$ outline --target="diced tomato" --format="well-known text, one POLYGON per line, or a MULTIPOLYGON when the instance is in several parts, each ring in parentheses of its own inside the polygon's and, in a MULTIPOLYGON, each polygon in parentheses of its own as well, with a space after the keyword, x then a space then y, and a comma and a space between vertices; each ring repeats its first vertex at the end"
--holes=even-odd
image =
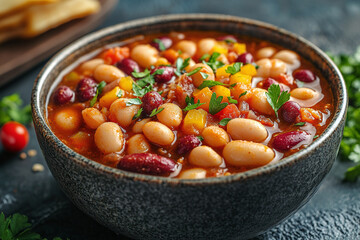
POLYGON ((282 83, 288 86, 292 85, 293 83, 293 78, 285 74, 281 74, 277 76, 276 79, 279 83, 282 83))
POLYGON ((229 118, 233 119, 234 118, 238 118, 240 116, 240 112, 238 108, 235 104, 229 104, 229 105, 224 108, 224 109, 219 112, 215 114, 216 117, 221 120, 225 118, 229 118))
POLYGON ((320 123, 322 120, 322 116, 320 112, 311 108, 301 108, 300 111, 301 121, 306 122, 308 122, 314 125, 320 123))
POLYGON ((104 63, 112 65, 124 59, 125 58, 129 58, 130 54, 130 51, 128 47, 116 47, 107 50, 101 54, 101 58, 104 59, 104 63))

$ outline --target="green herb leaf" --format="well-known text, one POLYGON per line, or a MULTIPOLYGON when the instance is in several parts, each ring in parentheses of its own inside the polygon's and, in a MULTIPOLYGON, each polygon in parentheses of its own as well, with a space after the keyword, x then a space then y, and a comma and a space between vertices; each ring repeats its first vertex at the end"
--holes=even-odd
POLYGON ((131 98, 130 100, 126 102, 126 106, 137 105, 141 105, 142 103, 141 99, 137 98, 131 98))
POLYGON ((219 125, 224 126, 226 126, 230 120, 233 120, 230 118, 223 118, 219 123, 219 125))
POLYGON ((226 84, 216 81, 208 80, 204 80, 200 86, 199 85, 198 89, 202 89, 207 87, 211 88, 218 85, 223 86, 225 86, 231 88, 235 86, 236 84, 237 83, 233 84, 226 84))
POLYGON ((319 137, 319 135, 316 135, 312 138, 315 139, 319 137))
POLYGON ((154 77, 154 75, 158 74, 162 74, 164 71, 164 69, 159 69, 154 72, 155 73, 150 74, 150 71, 147 69, 143 72, 138 73, 134 72, 132 74, 133 76, 140 79, 133 83, 132 87, 133 93, 134 91, 134 96, 141 97, 145 95, 148 92, 153 90, 153 86, 155 82, 154 77))
POLYGON ((132 76, 136 78, 143 78, 149 75, 150 73, 151 72, 147 69, 145 69, 144 72, 132 72, 132 76))
POLYGON ((137 112, 133 117, 132 120, 134 120, 140 117, 142 112, 143 112, 143 108, 140 108, 137 112))
POLYGON ((159 46, 159 50, 162 51, 166 50, 166 48, 162 41, 160 39, 156 38, 152 41, 158 44, 159 46))
POLYGON ((154 108, 149 117, 152 117, 156 115, 165 109, 163 108, 156 108, 155 110, 154 108))
POLYGON ((225 102, 223 103, 221 102, 223 98, 223 96, 216 97, 216 93, 213 93, 210 100, 209 107, 209 113, 213 115, 219 112, 223 109, 229 104, 225 102))
POLYGON ((106 85, 106 82, 103 81, 101 82, 97 85, 96 95, 91 99, 90 103, 90 107, 93 107, 96 102, 98 97, 101 93, 103 89, 106 85))
POLYGON ((241 97, 246 95, 247 93, 247 91, 246 91, 242 93, 241 93, 238 98, 240 99, 241 97))
POLYGON ((287 91, 283 91, 281 92, 280 86, 277 84, 273 84, 268 88, 268 92, 265 93, 267 98, 267 100, 272 108, 274 109, 276 116, 277 118, 278 116, 278 111, 282 105, 290 99, 290 93, 287 91))
POLYGON ((217 52, 214 52, 209 58, 208 62, 205 62, 205 60, 203 60, 203 63, 206 64, 211 67, 214 72, 216 72, 217 69, 225 65, 223 62, 217 60, 217 59, 221 54, 217 52))
POLYGON ((191 58, 186 58, 185 60, 181 58, 177 58, 176 63, 175 61, 176 70, 174 71, 177 76, 179 76, 186 72, 185 71, 184 69, 189 65, 190 59, 191 58))
POLYGON ((190 76, 198 72, 202 69, 202 67, 198 67, 196 68, 192 71, 186 74, 188 76, 190 76))
POLYGON ((204 104, 206 103, 200 103, 200 100, 197 101, 197 103, 194 103, 194 99, 192 96, 191 98, 188 96, 186 96, 185 101, 187 105, 183 110, 183 111, 187 111, 195 109, 200 106, 204 104))
POLYGON ((360 164, 357 165, 352 167, 348 168, 345 174, 345 180, 351 182, 355 182, 360 175, 360 164))
POLYGON ((123 96, 123 91, 121 89, 118 94, 116 95, 119 99, 120 98, 123 96))
POLYGON ((154 76, 155 75, 159 75, 163 74, 165 70, 163 69, 156 69, 158 70, 154 71, 155 72, 151 74, 154 76))
POLYGON ((200 74, 205 81, 207 79, 209 75, 203 72, 200 72, 200 74))
POLYGON ((238 104, 238 101, 234 99, 230 96, 227 97, 230 104, 238 104))
POLYGON ((242 64, 241 62, 237 62, 232 65, 234 66, 231 66, 231 65, 226 68, 225 71, 225 72, 230 74, 233 75, 237 73, 241 70, 242 64))
POLYGON ((203 137, 199 135, 199 136, 196 137, 201 141, 205 140, 204 139, 204 137, 203 137))
POLYGON ((198 60, 201 61, 205 60, 211 56, 207 53, 205 54, 198 60))
POLYGON ((304 126, 305 124, 305 122, 300 122, 293 125, 297 126, 304 126))
POLYGON ((1 126, 7 122, 12 121, 16 121, 26 125, 27 124, 29 124, 32 120, 31 109, 30 105, 26 105, 25 107, 22 107, 23 102, 19 95, 17 94, 13 94, 8 96, 3 97, 0 101, 0 126, 1 126))

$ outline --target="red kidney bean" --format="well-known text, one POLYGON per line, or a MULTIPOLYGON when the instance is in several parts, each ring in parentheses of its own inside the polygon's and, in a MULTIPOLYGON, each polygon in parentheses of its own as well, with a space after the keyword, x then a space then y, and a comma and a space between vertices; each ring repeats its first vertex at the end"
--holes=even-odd
POLYGON ((186 135, 179 139, 178 145, 177 148, 177 153, 181 155, 189 152, 196 147, 201 145, 201 142, 199 138, 194 135, 186 135))
POLYGON ((216 39, 219 41, 225 41, 234 42, 238 42, 237 38, 235 36, 231 35, 227 35, 219 37, 216 39))
POLYGON ((161 105, 163 104, 163 100, 161 96, 158 92, 154 91, 152 91, 147 93, 143 96, 142 101, 143 102, 142 107, 144 111, 145 114, 150 115, 153 110, 157 108, 161 105))
POLYGON ((263 87, 264 89, 268 89, 272 84, 278 84, 280 86, 280 90, 283 91, 285 90, 282 84, 279 83, 279 82, 272 78, 267 78, 261 82, 263 82, 263 87))
POLYGON ((287 101, 280 109, 280 115, 284 121, 288 122, 289 123, 293 123, 295 122, 297 117, 300 116, 300 105, 297 103, 293 101, 287 101))
POLYGON ((93 98, 96 94, 96 91, 97 85, 96 81, 90 78, 85 78, 81 80, 80 81, 77 86, 76 93, 76 95, 80 102, 84 102, 89 100, 93 98))
POLYGON ((154 39, 151 43, 152 46, 155 47, 158 51, 162 51, 167 49, 171 47, 173 42, 172 41, 169 37, 168 37, 162 36, 164 37, 161 37, 154 39), (158 41, 161 41, 162 44, 165 49, 160 49, 160 45, 158 41))
POLYGON ((297 79, 303 82, 312 82, 316 80, 316 77, 312 71, 305 69, 301 69, 296 71, 295 71, 293 75, 295 79, 297 79))
POLYGON ((237 59, 236 58, 236 62, 240 62, 244 64, 253 63, 254 61, 254 59, 251 53, 244 53, 240 55, 239 55, 237 59))
POLYGON ((272 144, 275 149, 280 151, 284 151, 288 150, 292 148, 303 141, 308 139, 312 136, 310 135, 304 131, 290 131, 292 132, 288 132, 277 135, 274 139, 272 144))
POLYGON ((164 71, 160 74, 155 74, 154 77, 155 81, 159 83, 165 83, 171 81, 174 76, 175 78, 174 68, 169 66, 160 66, 153 69, 152 68, 151 74, 158 70, 162 70, 164 71))
POLYGON ((54 93, 54 99, 55 103, 60 105, 65 104, 69 102, 72 102, 74 99, 75 94, 74 93, 69 87, 65 86, 59 86, 54 93))
POLYGON ((123 60, 116 63, 116 67, 117 67, 128 75, 131 76, 132 76, 132 72, 140 72, 140 68, 138 64, 138 63, 133 60, 129 58, 128 58, 123 59, 123 60))
POLYGON ((133 172, 146 174, 157 175, 163 175, 168 174, 175 171, 176 167, 176 163, 172 160, 168 158, 156 154, 148 153, 137 153, 128 155, 124 156, 117 165, 117 168, 120 169, 133 172))

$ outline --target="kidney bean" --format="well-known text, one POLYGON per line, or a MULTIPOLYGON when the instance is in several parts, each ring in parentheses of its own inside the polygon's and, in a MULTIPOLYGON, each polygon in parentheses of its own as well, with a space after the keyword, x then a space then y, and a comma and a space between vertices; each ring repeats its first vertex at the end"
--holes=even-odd
POLYGON ((290 149, 302 142, 310 138, 312 136, 307 133, 308 132, 302 131, 290 131, 292 132, 288 132, 277 135, 274 139, 272 144, 275 149, 281 151, 285 151, 290 149))
POLYGON ((69 102, 72 102, 74 99, 75 94, 74 93, 69 87, 65 86, 59 86, 54 93, 54 99, 55 103, 60 105, 65 104, 69 102))
POLYGON ((181 155, 189 152, 196 147, 201 145, 201 140, 194 135, 186 135, 179 139, 178 145, 177 148, 177 153, 181 155))
POLYGON ((173 77, 175 77, 174 68, 169 66, 160 66, 153 69, 152 68, 151 74, 158 70, 163 70, 163 73, 159 74, 155 74, 154 77, 155 81, 159 83, 166 83, 172 80, 173 77))
POLYGON ((289 123, 293 123, 297 120, 296 119, 300 114, 300 105, 297 103, 293 101, 289 101, 285 103, 284 103, 282 107, 280 109, 280 115, 284 121, 288 122, 289 123))
POLYGON ((96 81, 90 78, 85 78, 81 80, 80 81, 77 86, 76 93, 76 95, 80 102, 84 102, 89 100, 93 98, 96 94, 96 89, 97 85, 96 81))
POLYGON ((154 91, 152 91, 145 94, 142 99, 143 104, 142 105, 143 109, 145 114, 150 115, 153 110, 157 108, 161 105, 163 104, 163 100, 161 96, 158 92, 154 91))
POLYGON ((131 76, 132 76, 132 72, 140 72, 140 68, 138 64, 138 63, 133 60, 129 58, 128 58, 123 59, 123 60, 116 63, 116 67, 117 67, 128 75, 131 76))
POLYGON ((277 81, 275 79, 268 77, 270 78, 265 78, 267 79, 263 80, 263 87, 264 89, 268 89, 272 84, 278 84, 280 86, 280 90, 283 91, 285 90, 283 84, 281 84, 277 81))
POLYGON ((295 79, 297 79, 303 82, 312 82, 316 80, 316 77, 312 71, 305 69, 301 69, 296 71, 295 71, 293 75, 295 79))
POLYGON ((172 41, 169 37, 162 36, 164 37, 155 38, 157 39, 162 42, 162 43, 165 48, 166 49, 160 49, 160 45, 159 42, 154 39, 151 43, 152 46, 154 47, 159 51, 165 50, 171 47, 173 42, 172 41))
POLYGON ((227 41, 234 42, 238 42, 237 38, 235 36, 231 35, 227 35, 219 37, 216 39, 219 41, 227 41))
POLYGON ((236 58, 236 62, 240 62, 244 64, 253 63, 254 61, 254 59, 251 53, 244 53, 240 55, 239 55, 237 59, 236 58))
POLYGON ((133 154, 127 155, 121 159, 117 166, 118 169, 134 172, 146 174, 157 175, 163 175, 168 174, 176 170, 176 163, 172 160, 168 158, 156 154, 148 153, 135 153, 133 154))

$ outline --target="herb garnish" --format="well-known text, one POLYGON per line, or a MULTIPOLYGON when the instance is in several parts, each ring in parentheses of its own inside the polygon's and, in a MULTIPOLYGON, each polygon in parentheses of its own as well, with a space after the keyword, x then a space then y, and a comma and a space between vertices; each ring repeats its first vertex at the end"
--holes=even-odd
POLYGON ((141 105, 142 103, 141 99, 137 98, 133 98, 129 99, 126 103, 126 106, 137 105, 141 105))
POLYGON ((23 124, 29 124, 32 120, 31 109, 30 105, 26 105, 25 107, 21 107, 23 103, 23 102, 19 95, 17 94, 13 94, 8 96, 3 97, 0 101, 0 126, 10 121, 15 121, 19 122, 23 124))
POLYGON ((202 89, 208 87, 210 88, 218 85, 222 86, 226 86, 231 88, 235 86, 236 84, 237 83, 231 84, 226 84, 216 81, 207 80, 203 81, 201 85, 197 88, 200 89, 202 89))
POLYGON ((225 72, 231 74, 229 75, 233 75, 237 73, 241 70, 242 64, 241 62, 237 62, 232 65, 234 66, 228 66, 225 71, 225 72))
POLYGON ((145 69, 144 72, 133 72, 132 75, 136 78, 140 78, 140 79, 133 83, 132 89, 134 93, 134 96, 141 97, 145 95, 145 94, 153 89, 153 84, 155 83, 154 76, 154 75, 161 74, 164 72, 164 69, 159 69, 154 72, 155 73, 150 74, 150 71, 147 69, 145 69))
MULTIPOLYGON (((3 211, 0 215, 0 239, 5 240, 47 240, 46 238, 42 238, 39 233, 32 232, 32 225, 28 222, 28 218, 27 216, 16 213, 11 216, 5 217, 3 211)), ((59 237, 56 237, 52 239, 55 240, 63 240, 59 237)))
POLYGON ((132 120, 134 120, 140 117, 141 114, 143 110, 143 108, 140 108, 137 112, 133 117, 132 120))
POLYGON ((185 75, 190 76, 198 72, 203 68, 201 67, 197 67, 197 68, 190 72, 185 75))
POLYGON ((165 109, 163 108, 155 108, 155 110, 154 108, 149 116, 150 117, 152 117, 156 115, 165 109))
POLYGON ((299 122, 293 125, 297 126, 304 126, 305 124, 305 122, 299 122))
POLYGON ((219 123, 219 125, 224 126, 226 126, 230 120, 233 120, 230 118, 223 118, 219 123))
POLYGON ((208 62, 207 62, 204 60, 201 61, 205 64, 206 64, 211 67, 214 72, 216 72, 217 69, 225 65, 223 62, 217 60, 217 59, 221 54, 217 52, 214 52, 209 58, 208 62))
POLYGON ((101 82, 97 85, 97 88, 95 96, 91 99, 90 103, 90 107, 93 107, 96 102, 98 97, 101 93, 103 89, 106 85, 106 82, 103 81, 101 82))
POLYGON ((270 105, 273 109, 275 112, 277 118, 278 116, 278 111, 284 103, 288 101, 290 98, 290 93, 287 91, 283 91, 281 92, 280 86, 277 84, 273 84, 268 88, 268 92, 265 93, 267 98, 267 100, 270 105))
POLYGON ((207 79, 209 75, 203 72, 200 72, 200 74, 205 81, 207 79))
POLYGON ((195 109, 200 106, 204 104, 206 103, 200 103, 200 100, 197 101, 197 103, 194 103, 194 99, 192 96, 191 98, 188 96, 186 96, 185 101, 187 105, 183 110, 183 111, 187 111, 195 109))
POLYGON ((230 104, 238 104, 238 101, 234 99, 230 96, 227 97, 230 104))
POLYGON ((181 74, 185 73, 185 70, 184 69, 189 65, 190 59, 191 58, 186 58, 185 60, 181 58, 177 58, 176 63, 175 61, 176 69, 175 71, 174 71, 177 76, 183 75, 181 74))
POLYGON ((166 49, 166 48, 162 41, 160 39, 156 38, 152 41, 158 44, 160 52, 161 51, 167 50, 166 49))
POLYGON ((216 97, 216 93, 213 93, 210 100, 209 107, 209 113, 213 115, 219 112, 223 109, 229 104, 225 102, 223 104, 222 102, 223 96, 216 97))
POLYGON ((210 57, 211 56, 207 53, 203 55, 199 60, 200 61, 202 61, 210 57))
POLYGON ((204 139, 204 137, 203 137, 199 135, 199 136, 196 137, 201 141, 205 140, 204 139))
POLYGON ((239 100, 243 95, 244 97, 247 93, 247 92, 246 90, 245 92, 241 93, 238 98, 239 100))

